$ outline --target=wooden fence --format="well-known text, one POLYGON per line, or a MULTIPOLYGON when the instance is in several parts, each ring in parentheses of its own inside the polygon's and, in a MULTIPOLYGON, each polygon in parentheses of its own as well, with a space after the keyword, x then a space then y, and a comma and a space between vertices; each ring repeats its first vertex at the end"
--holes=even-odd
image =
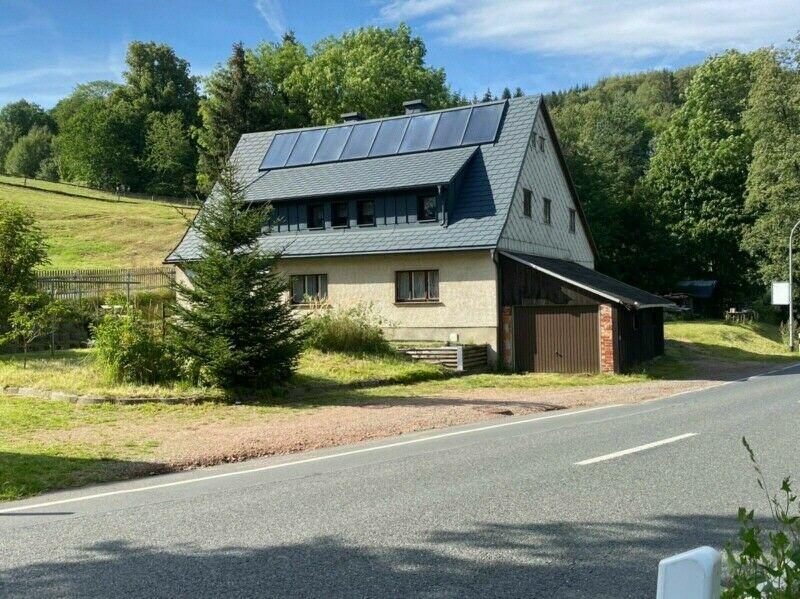
POLYGON ((175 272, 173 267, 154 267, 150 268, 116 269, 52 269, 37 271, 37 284, 39 289, 58 299, 103 298, 112 294, 121 294, 128 298, 137 293, 167 290, 174 280, 175 272))

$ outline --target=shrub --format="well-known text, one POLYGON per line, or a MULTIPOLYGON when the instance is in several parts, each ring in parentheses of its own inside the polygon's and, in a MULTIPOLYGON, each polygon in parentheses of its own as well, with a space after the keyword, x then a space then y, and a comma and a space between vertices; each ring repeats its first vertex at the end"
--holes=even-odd
POLYGON ((45 159, 41 162, 35 175, 37 179, 54 182, 58 182, 60 178, 59 173, 59 167, 57 161, 52 157, 50 157, 45 159))
POLYGON ((348 308, 339 307, 317 306, 305 319, 304 326, 308 347, 327 352, 341 352, 361 354, 387 354, 393 351, 380 326, 381 322, 374 314, 370 305, 359 304, 348 308))
POLYGON ((800 517, 797 498, 792 489, 792 483, 788 477, 783 480, 778 494, 770 495, 761 469, 748 442, 743 437, 742 441, 757 472, 757 483, 766 495, 775 529, 767 533, 766 543, 761 527, 754 523, 754 511, 739 508, 738 517, 741 528, 735 545, 729 542, 725 550, 729 573, 721 599, 742 599, 746 598, 785 599, 800 597, 800 517))
POLYGON ((174 379, 177 373, 176 363, 163 339, 156 335, 150 325, 136 314, 133 310, 130 310, 123 315, 106 315, 94 329, 94 343, 99 361, 111 379, 117 382, 153 384, 174 379))

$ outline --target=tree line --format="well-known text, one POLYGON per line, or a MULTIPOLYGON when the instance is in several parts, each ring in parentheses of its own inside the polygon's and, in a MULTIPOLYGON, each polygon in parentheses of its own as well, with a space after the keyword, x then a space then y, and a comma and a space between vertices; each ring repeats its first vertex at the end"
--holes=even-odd
MULTIPOLYGON (((788 230, 800 215, 800 36, 785 47, 745 53, 730 51, 711 57, 700 66, 607 78, 595 84, 546 95, 572 176, 587 213, 600 252, 598 270, 656 292, 670 291, 678 279, 716 278, 726 302, 748 301, 761 293, 766 282, 787 276, 788 230)), ((427 66, 425 43, 403 24, 394 29, 367 27, 324 39, 307 49, 290 31, 280 42, 263 42, 250 49, 236 43, 229 58, 201 81, 168 45, 134 41, 128 48, 123 84, 101 81, 82 84, 48 111, 23 99, 0 108, 0 169, 13 174, 84 182, 104 189, 122 185, 131 190, 166 195, 205 194, 242 133, 336 123, 344 112, 358 111, 371 118, 398 114, 404 100, 420 97, 433 109, 499 99, 491 90, 470 100, 450 87, 443 69, 427 66)), ((524 95, 520 87, 501 90, 500 99, 524 95)))
POLYGON ((768 48, 749 53, 730 51, 711 57, 699 66, 673 71, 661 71, 603 79, 597 85, 550 94, 547 98, 575 185, 584 205, 600 252, 599 270, 631 283, 663 293, 672 289, 677 280, 706 278, 718 281, 723 303, 746 303, 762 297, 770 281, 788 277, 788 235, 800 215, 800 35, 783 48, 768 48))

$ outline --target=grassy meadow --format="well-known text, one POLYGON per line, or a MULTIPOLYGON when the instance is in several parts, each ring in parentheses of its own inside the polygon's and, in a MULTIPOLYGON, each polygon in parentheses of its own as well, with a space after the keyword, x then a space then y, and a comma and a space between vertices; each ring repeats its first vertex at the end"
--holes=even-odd
POLYGON ((146 200, 124 199, 117 200, 115 195, 104 192, 60 184, 34 181, 38 188, 17 186, 17 180, 21 185, 22 179, 0 176, 0 202, 14 202, 30 210, 45 234, 49 246, 50 268, 125 268, 158 266, 179 241, 186 230, 187 219, 194 218, 195 209, 146 200), (80 197, 65 195, 63 191, 87 195, 80 197), (8 181, 15 181, 15 185, 8 185, 8 181))

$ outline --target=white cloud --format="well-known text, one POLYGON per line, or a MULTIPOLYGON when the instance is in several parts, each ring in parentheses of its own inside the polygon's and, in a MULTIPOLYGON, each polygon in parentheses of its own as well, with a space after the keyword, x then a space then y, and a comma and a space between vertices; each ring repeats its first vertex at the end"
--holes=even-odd
POLYGON ((651 56, 664 53, 709 52, 730 48, 748 49, 784 41, 796 33, 800 0, 677 0, 671 1, 643 0, 441 0, 392 0, 381 7, 381 17, 387 21, 416 20, 426 27, 439 33, 444 40, 455 45, 475 47, 497 47, 509 50, 559 55, 651 56))
POLYGON ((255 0, 255 6, 264 19, 276 38, 280 39, 287 29, 285 15, 280 0, 255 0))

